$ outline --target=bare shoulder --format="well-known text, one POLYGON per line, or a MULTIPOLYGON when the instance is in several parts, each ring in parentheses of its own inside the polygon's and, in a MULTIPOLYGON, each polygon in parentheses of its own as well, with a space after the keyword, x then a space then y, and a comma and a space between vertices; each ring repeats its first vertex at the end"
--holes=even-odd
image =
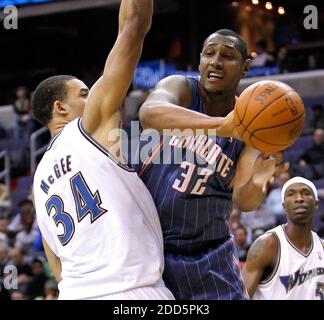
POLYGON ((163 79, 157 84, 155 88, 149 96, 147 100, 148 103, 151 103, 151 101, 162 100, 166 100, 170 102, 184 107, 189 106, 192 102, 193 95, 194 89, 191 81, 186 77, 179 75, 173 75, 167 77, 163 79))
POLYGON ((248 260, 252 261, 254 260, 258 260, 262 261, 267 264, 267 263, 271 263, 276 261, 279 244, 279 241, 275 233, 270 232, 261 236, 256 240, 254 241, 249 250, 248 256, 248 260))
POLYGON ((186 88, 190 87, 191 86, 191 82, 190 81, 187 77, 179 75, 172 75, 167 77, 166 77, 159 81, 159 82, 156 87, 156 89, 172 86, 176 85, 178 86, 182 86, 186 88))

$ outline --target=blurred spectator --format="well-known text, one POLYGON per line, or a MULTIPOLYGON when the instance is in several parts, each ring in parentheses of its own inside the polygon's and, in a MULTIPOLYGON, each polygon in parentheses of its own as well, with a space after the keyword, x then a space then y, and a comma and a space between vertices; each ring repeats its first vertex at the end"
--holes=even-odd
POLYGON ((276 220, 276 225, 279 225, 284 223, 287 221, 286 214, 283 208, 281 198, 281 190, 285 182, 289 180, 290 176, 288 172, 282 172, 275 180, 275 188, 271 190, 271 191, 266 199, 266 205, 271 212, 274 213, 276 220))
POLYGON ((307 122, 304 129, 303 134, 305 135, 314 133, 315 129, 319 128, 324 129, 324 113, 323 106, 320 104, 316 104, 311 107, 312 111, 312 116, 311 116, 307 118, 307 122))
MULTIPOLYGON (((8 230, 16 234, 24 229, 24 220, 26 216, 27 218, 31 215, 35 216, 35 213, 33 203, 30 199, 23 199, 19 204, 19 211, 14 217, 10 223, 8 227, 8 230)), ((36 219, 34 219, 33 226, 33 230, 38 230, 38 227, 36 219)))
POLYGON ((16 236, 16 238, 15 247, 20 248, 25 254, 30 255, 34 245, 34 243, 38 235, 38 230, 34 229, 33 228, 34 223, 35 219, 34 212, 28 212, 23 214, 22 218, 23 230, 19 232, 16 236))
POLYGON ((37 297, 36 299, 39 300, 57 300, 58 298, 59 293, 56 281, 54 279, 50 279, 45 282, 43 293, 42 295, 37 297))
POLYGON ((10 299, 13 300, 27 300, 27 298, 24 292, 20 290, 13 290, 10 294, 10 299))
POLYGON ((166 59, 166 63, 175 65, 176 70, 178 70, 187 71, 188 67, 186 64, 186 60, 184 56, 183 43, 183 41, 178 37, 175 38, 171 40, 169 48, 166 59))
POLYGON ((2 213, 2 216, 8 217, 11 207, 11 203, 10 196, 8 188, 5 184, 0 184, 0 213, 2 213))
POLYGON ((294 170, 296 175, 300 175, 310 180, 315 179, 315 180, 324 177, 324 129, 317 128, 313 135, 313 142, 314 140, 313 146, 305 150, 301 157, 299 162, 299 166, 294 166, 294 170))
POLYGON ((23 138, 27 136, 29 136, 30 132, 28 132, 28 128, 27 127, 30 119, 31 102, 30 98, 30 94, 27 88, 22 86, 16 89, 16 98, 13 105, 15 114, 16 116, 15 137, 18 138, 23 138))
POLYGON ((28 298, 30 299, 34 299, 39 296, 43 295, 44 286, 46 282, 48 279, 46 275, 45 275, 43 263, 40 259, 35 259, 32 263, 32 276, 30 280, 27 285, 26 292, 28 298))
POLYGON ((7 226, 8 228, 8 222, 6 218, 2 217, 0 217, 0 244, 8 245, 9 244, 8 235, 8 231, 7 226))
POLYGON ((290 64, 289 60, 287 56, 288 52, 288 48, 285 46, 283 46, 279 48, 277 55, 277 64, 280 73, 287 73, 289 72, 290 64))
POLYGON ((267 49, 267 45, 265 41, 262 40, 256 43, 254 51, 255 51, 257 55, 256 57, 252 59, 250 66, 253 67, 263 67, 276 64, 275 63, 275 60, 273 56, 267 52, 266 47, 267 49))
POLYGON ((253 235, 252 242, 253 242, 259 237, 264 234, 266 230, 262 228, 258 228, 253 231, 253 235))
POLYGON ((264 202, 259 208, 254 211, 248 212, 241 212, 241 224, 245 226, 246 228, 251 230, 252 234, 253 234, 256 229, 268 230, 275 226, 276 226, 276 220, 275 216, 272 212, 264 202))
POLYGON ((18 289, 23 291, 24 293, 26 290, 26 288, 32 274, 32 272, 31 268, 29 264, 25 262, 25 258, 22 251, 18 248, 12 248, 9 253, 9 254, 10 259, 7 265, 12 265, 16 267, 17 269, 18 278, 17 279, 18 289))
POLYGON ((235 242, 241 267, 243 267, 243 265, 246 260, 248 251, 250 246, 248 242, 248 237, 247 239, 248 234, 247 229, 242 225, 240 225, 236 228, 235 233, 235 242))
POLYGON ((317 60, 315 56, 316 55, 311 54, 309 55, 308 56, 308 68, 309 70, 313 70, 317 69, 317 60))
POLYGON ((3 276, 3 271, 5 266, 7 265, 8 261, 8 246, 6 244, 2 243, 0 243, 0 278, 4 277, 3 276))

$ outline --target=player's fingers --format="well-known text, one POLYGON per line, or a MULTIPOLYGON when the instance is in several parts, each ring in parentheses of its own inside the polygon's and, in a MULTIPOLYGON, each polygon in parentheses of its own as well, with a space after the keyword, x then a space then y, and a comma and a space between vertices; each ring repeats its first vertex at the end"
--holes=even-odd
POLYGON ((281 165, 276 168, 276 176, 280 175, 281 173, 286 172, 289 168, 289 162, 285 162, 285 163, 281 165))

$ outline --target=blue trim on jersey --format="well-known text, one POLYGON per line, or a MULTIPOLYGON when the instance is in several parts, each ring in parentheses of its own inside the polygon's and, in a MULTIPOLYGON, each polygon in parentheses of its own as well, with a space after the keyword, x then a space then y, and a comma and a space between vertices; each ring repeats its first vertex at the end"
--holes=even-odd
POLYGON ((92 137, 84 128, 82 124, 82 118, 79 118, 78 122, 78 126, 82 135, 93 145, 100 151, 106 155, 106 156, 120 167, 125 170, 131 172, 135 172, 135 169, 128 167, 128 166, 121 163, 103 146, 92 137))
POLYGON ((47 151, 49 151, 58 137, 58 136, 63 132, 61 131, 59 132, 55 135, 52 137, 46 150, 47 151))

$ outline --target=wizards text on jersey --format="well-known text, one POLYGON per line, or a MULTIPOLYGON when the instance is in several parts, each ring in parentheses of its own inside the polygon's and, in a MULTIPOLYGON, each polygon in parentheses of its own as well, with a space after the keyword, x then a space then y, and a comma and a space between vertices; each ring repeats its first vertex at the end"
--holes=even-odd
POLYGON ((296 286, 302 285, 304 282, 313 278, 324 274, 324 268, 319 267, 304 272, 300 272, 302 271, 301 269, 297 270, 294 274, 286 276, 280 276, 280 280, 282 284, 283 284, 285 288, 287 293, 291 290, 296 286))

